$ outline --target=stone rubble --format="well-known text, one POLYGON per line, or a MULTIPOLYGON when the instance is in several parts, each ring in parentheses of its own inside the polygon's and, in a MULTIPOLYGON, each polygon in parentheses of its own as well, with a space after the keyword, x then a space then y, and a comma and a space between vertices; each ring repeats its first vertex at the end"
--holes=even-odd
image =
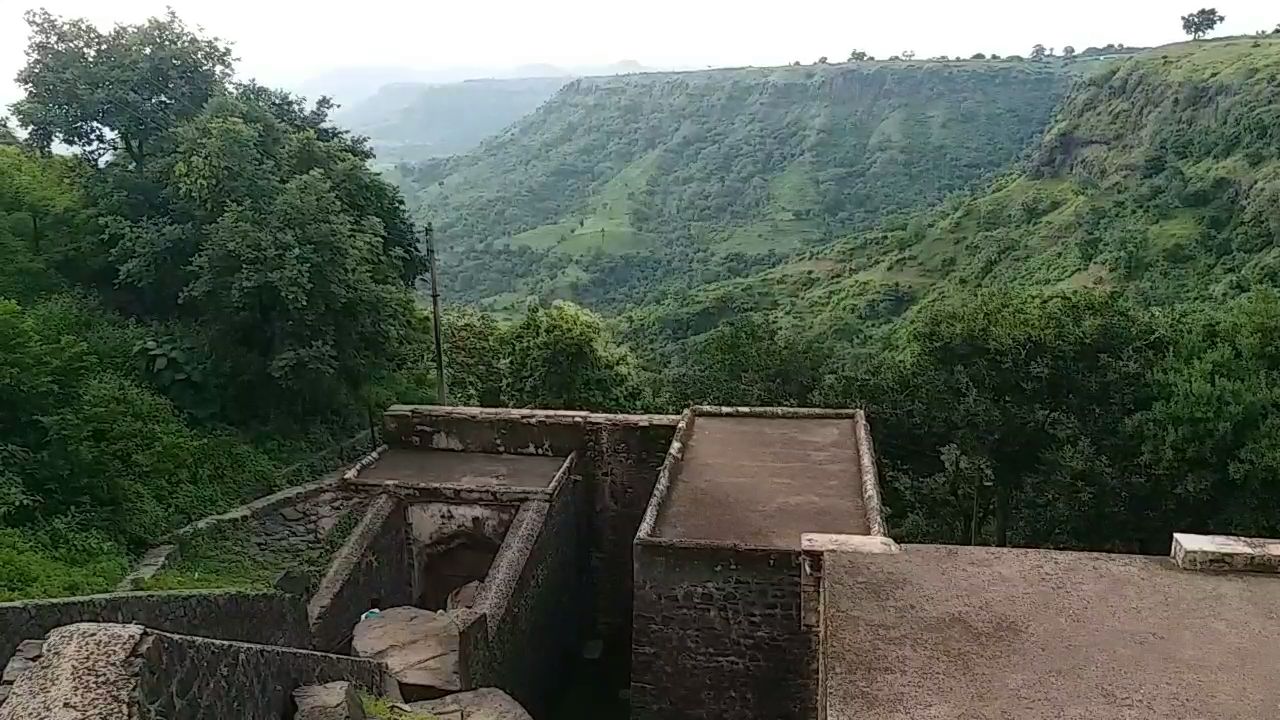
POLYGON ((416 712, 425 712, 440 720, 532 720, 532 716, 516 701, 500 689, 494 688, 482 688, 476 690, 458 693, 434 700, 411 703, 407 706, 416 712))
POLYGON ((344 680, 320 685, 303 687, 294 691, 293 698, 297 709, 292 720, 365 720, 366 716, 359 694, 355 686, 344 680))

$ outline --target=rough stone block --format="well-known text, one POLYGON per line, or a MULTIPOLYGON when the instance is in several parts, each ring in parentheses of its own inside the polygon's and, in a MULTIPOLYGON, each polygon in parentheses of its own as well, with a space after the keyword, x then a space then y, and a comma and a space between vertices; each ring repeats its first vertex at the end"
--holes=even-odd
POLYGON ((297 709, 293 716, 294 720, 365 720, 366 716, 357 689, 351 682, 338 681, 322 685, 302 687, 294 691, 293 696, 297 709))
POLYGON ((517 702, 506 693, 496 688, 482 688, 476 690, 454 694, 436 700, 413 703, 408 706, 417 712, 424 712, 440 720, 533 720, 528 712, 517 702))
POLYGON ((1184 533, 1173 533, 1171 556, 1180 568, 1191 570, 1212 570, 1280 573, 1280 540, 1217 535, 1200 535, 1184 533))
POLYGON ((39 663, 17 677, 10 696, 0 708, 0 720, 111 720, 134 717, 138 683, 139 649, 146 631, 140 625, 77 624, 55 629, 43 647, 44 654, 39 663))
POLYGON ((354 630, 352 648, 354 655, 383 662, 398 683, 402 697, 411 700, 428 699, 461 689, 458 664, 459 634, 458 626, 448 612, 436 612, 410 607, 398 607, 383 611, 380 615, 361 621, 354 630))

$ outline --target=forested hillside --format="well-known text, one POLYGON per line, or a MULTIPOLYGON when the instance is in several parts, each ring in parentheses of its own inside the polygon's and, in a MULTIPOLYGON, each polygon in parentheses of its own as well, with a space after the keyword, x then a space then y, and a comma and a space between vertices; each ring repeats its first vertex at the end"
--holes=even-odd
POLYGON ((1180 527, 1270 536, 1280 530, 1280 486, 1273 480, 1280 469, 1280 312, 1274 270, 1280 231, 1274 187, 1280 128, 1280 41, 1263 38, 1160 47, 1086 79, 1075 88, 1024 168, 928 210, 905 214, 762 274, 679 293, 626 317, 633 339, 661 368, 668 406, 700 402, 868 407, 875 417, 893 523, 903 536, 938 541, 1103 548, 1159 553, 1167 548, 1169 532, 1180 527))
POLYGON ((1274 119, 1280 97, 1280 40, 1269 38, 1181 44, 1149 51, 1132 60, 1102 69, 1080 80, 1022 169, 1001 176, 979 191, 953 196, 935 208, 895 215, 874 229, 851 234, 830 245, 755 276, 695 288, 633 313, 636 336, 658 345, 706 331, 725 318, 757 312, 776 315, 808 332, 854 340, 899 317, 915 303, 931 296, 964 294, 984 286, 1117 288, 1147 304, 1168 304, 1200 299, 1229 299, 1256 287, 1276 287, 1280 223, 1277 182, 1280 124, 1274 119))
MULTIPOLYGON (((1280 41, 1261 38, 1169 46, 1099 68, 1061 96, 1080 63, 884 63, 580 80, 526 120, 470 155, 416 166, 421 218, 434 220, 446 247, 445 375, 455 404, 671 412, 693 403, 867 407, 873 419, 892 533, 900 540, 1166 552, 1171 530, 1280 535, 1280 304, 1275 287, 1280 221, 1280 41), (568 294, 628 313, 610 320, 565 302, 531 304, 504 318, 460 306, 458 299, 514 300, 568 294)), ((362 429, 388 403, 432 400, 431 332, 413 292, 425 266, 417 227, 397 190, 370 170, 371 149, 329 121, 329 109, 236 78, 229 47, 188 29, 173 15, 101 32, 88 23, 33 13, 22 100, 0 129, 0 511, 0 599, 110 590, 135 555, 185 523, 338 464, 330 446, 362 429)))
POLYGON ((379 167, 390 168, 401 162, 412 162, 469 151, 486 138, 499 132, 534 110, 568 82, 568 77, 485 79, 445 84, 399 83, 383 86, 372 96, 334 113, 334 123, 368 137, 379 167))
POLYGON ((646 299, 667 283, 694 284, 738 275, 876 222, 890 211, 927 206, 1009 164, 1041 133, 1068 82, 1060 64, 1015 62, 865 63, 577 79, 531 116, 468 155, 400 169, 419 216, 434 220, 442 245, 446 287, 453 299, 501 303, 529 296, 570 298, 614 310, 646 299))
MULTIPOLYGON (((25 142, 0 121, 0 576, 0 600, 110 591, 127 571, 130 559, 186 523, 328 471, 369 445, 348 442, 392 401, 432 401, 430 328, 412 293, 423 259, 400 194, 368 168, 369 148, 328 122, 326 105, 310 107, 285 93, 235 80, 229 47, 185 27, 174 15, 101 32, 88 23, 32 12, 29 60, 18 79, 27 96, 12 109, 25 142), (54 142, 69 147, 75 156, 50 155, 54 142)), ((629 356, 605 340, 599 320, 567 306, 533 313, 509 329, 466 313, 450 318, 453 396, 463 401, 620 409, 644 404, 629 356), (554 383, 541 378, 563 366, 577 371, 554 383)), ((253 565, 255 558, 235 557, 234 567, 253 565)))

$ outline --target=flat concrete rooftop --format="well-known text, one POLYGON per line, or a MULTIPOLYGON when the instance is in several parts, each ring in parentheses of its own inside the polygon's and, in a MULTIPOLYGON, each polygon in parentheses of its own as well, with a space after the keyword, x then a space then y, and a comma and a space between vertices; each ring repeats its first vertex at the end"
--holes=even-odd
POLYGON ((384 453, 372 466, 360 471, 360 478, 371 480, 392 480, 408 485, 454 484, 476 486, 504 486, 534 488, 547 488, 566 459, 558 457, 462 452, 434 450, 400 449, 393 448, 384 453))
POLYGON ((1033 550, 908 545, 897 555, 828 554, 824 562, 825 656, 828 719, 837 720, 1077 720, 1257 720, 1280 717, 1280 577, 1185 571, 1163 558, 1033 550))
POLYGON ((661 538, 723 542, 765 547, 798 548, 802 532, 865 534, 869 529, 863 504, 859 462, 853 419, 696 416, 680 470, 671 480, 670 488, 659 512, 654 534, 661 538))

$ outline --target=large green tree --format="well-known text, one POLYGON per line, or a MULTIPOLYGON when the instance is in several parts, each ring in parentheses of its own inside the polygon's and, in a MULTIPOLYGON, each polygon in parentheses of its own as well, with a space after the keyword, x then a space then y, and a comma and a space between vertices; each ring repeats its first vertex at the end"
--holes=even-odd
POLYGON ((114 306, 150 322, 166 323, 184 339, 157 338, 149 349, 152 378, 183 403, 201 394, 186 389, 200 378, 206 386, 201 408, 237 422, 358 407, 370 383, 407 355, 401 349, 413 326, 412 289, 423 262, 399 192, 368 170, 371 153, 365 143, 328 124, 329 100, 309 106, 291 95, 254 84, 234 84, 230 47, 184 25, 174 14, 102 32, 86 21, 61 19, 42 11, 28 14, 32 35, 27 65, 18 78, 28 96, 14 108, 33 145, 47 149, 55 140, 80 150, 100 167, 84 182, 102 228, 96 258, 109 276, 99 285, 114 306))
POLYGON ((504 396, 509 404, 518 407, 615 411, 638 408, 644 404, 646 394, 633 359, 627 351, 613 342, 601 318, 568 302, 558 302, 548 307, 532 306, 524 318, 506 331, 507 354, 504 381, 504 396))
POLYGON ((15 117, 28 132, 28 139, 34 146, 48 150, 55 141, 74 147, 95 159, 118 152, 140 169, 170 128, 198 112, 209 99, 220 92, 232 73, 231 49, 215 38, 207 38, 187 28, 173 12, 137 25, 120 25, 105 33, 86 20, 58 18, 43 9, 25 15, 31 31, 26 63, 16 80, 27 96, 13 106, 15 117))

